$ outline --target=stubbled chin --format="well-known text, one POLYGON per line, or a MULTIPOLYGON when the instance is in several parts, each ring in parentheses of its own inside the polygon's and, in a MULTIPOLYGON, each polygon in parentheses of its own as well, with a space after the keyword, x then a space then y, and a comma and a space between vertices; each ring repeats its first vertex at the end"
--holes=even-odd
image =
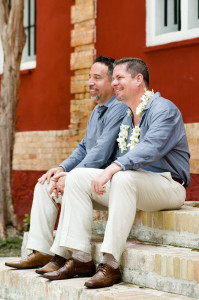
POLYGON ((91 95, 91 100, 96 103, 98 103, 98 99, 99 101, 98 97, 92 97, 91 95))
POLYGON ((120 96, 116 94, 116 98, 118 101, 122 101, 122 96, 120 96))

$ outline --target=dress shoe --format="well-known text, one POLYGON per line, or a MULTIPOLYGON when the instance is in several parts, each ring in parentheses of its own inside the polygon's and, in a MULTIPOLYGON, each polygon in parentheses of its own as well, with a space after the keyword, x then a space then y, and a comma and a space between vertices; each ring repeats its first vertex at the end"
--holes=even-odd
POLYGON ((86 277, 91 276, 94 274, 96 269, 93 261, 87 262, 86 263, 84 262, 79 261, 73 258, 69 258, 71 259, 67 260, 64 266, 58 270, 50 273, 46 273, 42 276, 45 278, 52 280, 68 279, 77 276, 82 277, 86 277))
POLYGON ((5 265, 11 267, 19 269, 29 269, 41 267, 48 263, 52 257, 51 255, 46 255, 42 254, 39 252, 34 250, 33 252, 24 259, 21 260, 17 262, 6 262, 5 265))
POLYGON ((53 272, 58 270, 66 263, 66 259, 60 256, 56 255, 50 260, 50 262, 43 267, 39 269, 38 268, 35 272, 42 275, 45 273, 53 272))
POLYGON ((121 280, 121 274, 119 268, 115 269, 110 266, 111 265, 101 263, 98 267, 94 276, 89 280, 85 282, 85 286, 88 288, 99 288, 111 286, 115 283, 119 283, 121 280))

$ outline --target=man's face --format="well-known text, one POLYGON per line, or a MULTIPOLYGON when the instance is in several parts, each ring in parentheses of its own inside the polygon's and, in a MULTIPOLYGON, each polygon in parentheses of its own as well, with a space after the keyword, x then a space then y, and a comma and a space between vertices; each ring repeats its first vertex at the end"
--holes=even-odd
POLYGON ((120 64, 115 67, 113 73, 113 78, 112 85, 114 89, 116 96, 117 100, 128 102, 131 98, 131 97, 135 95, 136 92, 138 87, 137 82, 137 76, 136 76, 133 78, 132 78, 130 73, 126 71, 126 64, 120 64))
POLYGON ((88 85, 89 87, 91 99, 100 105, 102 105, 107 102, 109 98, 113 95, 113 89, 111 85, 111 81, 109 80, 108 73, 108 68, 105 64, 101 63, 94 63, 90 70, 89 77, 88 85))

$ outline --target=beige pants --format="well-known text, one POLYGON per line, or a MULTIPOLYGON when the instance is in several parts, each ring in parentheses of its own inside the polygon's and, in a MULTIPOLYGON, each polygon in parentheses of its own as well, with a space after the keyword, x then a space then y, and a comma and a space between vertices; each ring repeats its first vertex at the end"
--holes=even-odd
POLYGON ((91 228, 93 208, 93 204, 96 202, 108 208, 109 210, 109 215, 103 242, 101 248, 101 252, 111 253, 118 262, 126 245, 126 241, 134 221, 136 209, 147 211, 157 211, 167 209, 177 209, 181 207, 185 201, 186 193, 184 187, 172 179, 170 173, 156 173, 141 171, 121 171, 115 174, 110 182, 106 183, 106 194, 99 196, 91 192, 91 180, 103 171, 99 169, 78 169, 73 170, 67 175, 59 223, 55 240, 51 249, 52 253, 60 254, 60 249, 75 249, 84 251, 90 254, 91 250, 90 240, 91 238, 91 228))
MULTIPOLYGON (((52 255, 55 255, 50 250, 53 243, 54 239, 53 233, 58 213, 58 207, 57 203, 61 204, 62 200, 61 196, 57 199, 53 194, 49 194, 50 188, 51 190, 52 183, 48 184, 46 181, 44 185, 37 183, 35 187, 32 207, 31 212, 31 220, 27 248, 35 250, 52 255)), ((70 258, 71 254, 66 248, 60 247, 57 254, 66 258, 70 258)))

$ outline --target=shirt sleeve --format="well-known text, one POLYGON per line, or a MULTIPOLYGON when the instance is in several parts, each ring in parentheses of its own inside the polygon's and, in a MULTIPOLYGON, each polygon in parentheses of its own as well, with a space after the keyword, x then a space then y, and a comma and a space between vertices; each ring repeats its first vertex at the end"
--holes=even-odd
POLYGON ((91 168, 101 168, 106 167, 108 162, 109 164, 111 158, 115 153, 117 145, 116 139, 118 135, 119 129, 122 121, 126 114, 127 107, 118 103, 116 105, 110 109, 110 110, 107 114, 106 119, 102 133, 98 139, 96 144, 88 153, 84 158, 77 166, 77 168, 84 167, 91 168))
POLYGON ((77 147, 67 159, 62 162, 59 166, 60 166, 65 170, 63 171, 68 172, 70 171, 78 165, 85 157, 87 153, 86 150, 86 145, 85 138, 83 138, 79 144, 78 143, 77 147))
MULTIPOLYGON (((139 169, 152 164, 159 160, 163 157, 170 151, 175 148, 175 146, 178 142, 184 136, 183 123, 182 119, 181 114, 178 109, 174 107, 159 107, 158 111, 157 106, 151 114, 148 121, 150 124, 148 129, 143 139, 130 151, 121 157, 116 160, 115 163, 121 166, 123 170, 139 169)), ((141 128, 142 131, 142 125, 141 128)))

